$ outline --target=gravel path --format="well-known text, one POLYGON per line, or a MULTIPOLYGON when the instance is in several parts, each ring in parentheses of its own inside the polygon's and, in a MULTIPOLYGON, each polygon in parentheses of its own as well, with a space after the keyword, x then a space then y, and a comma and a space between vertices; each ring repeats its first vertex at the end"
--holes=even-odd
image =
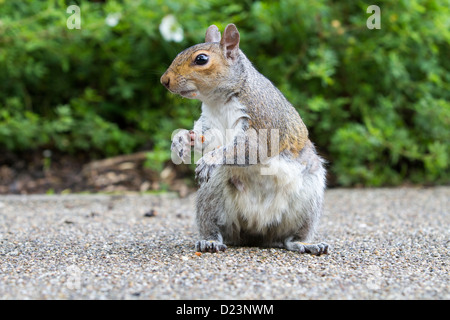
POLYGON ((328 242, 333 248, 329 254, 318 257, 275 249, 243 247, 230 247, 225 253, 195 255, 193 248, 196 232, 193 209, 194 197, 179 199, 170 195, 159 196, 139 195, 116 196, 100 195, 36 196, 0 196, 0 299, 450 299, 449 280, 449 254, 450 186, 425 189, 404 188, 398 189, 335 189, 327 191, 325 210, 317 239, 328 242))

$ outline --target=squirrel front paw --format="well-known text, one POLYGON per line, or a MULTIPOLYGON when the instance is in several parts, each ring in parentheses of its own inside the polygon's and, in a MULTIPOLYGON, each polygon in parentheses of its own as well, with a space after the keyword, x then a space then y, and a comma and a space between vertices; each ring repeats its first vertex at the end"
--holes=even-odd
POLYGON ((185 130, 180 130, 173 138, 171 147, 172 155, 172 159, 174 163, 179 164, 182 162, 186 164, 190 163, 191 153, 191 149, 194 144, 195 138, 195 134, 193 131, 185 130))
POLYGON ((208 182, 214 171, 221 163, 217 150, 205 154, 197 163, 197 166, 195 172, 195 177, 197 181, 201 184, 205 182, 208 182))

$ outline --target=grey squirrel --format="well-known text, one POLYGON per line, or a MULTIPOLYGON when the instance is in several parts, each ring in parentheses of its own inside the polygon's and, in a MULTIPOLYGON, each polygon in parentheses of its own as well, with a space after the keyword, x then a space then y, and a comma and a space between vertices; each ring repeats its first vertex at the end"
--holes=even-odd
POLYGON ((205 42, 195 45, 178 54, 161 79, 161 83, 170 91, 183 97, 202 100, 202 114, 192 130, 181 130, 172 139, 172 153, 183 161, 190 159, 192 147, 201 145, 203 156, 197 161, 196 176, 199 183, 196 204, 196 220, 201 238, 196 244, 196 250, 202 252, 226 251, 227 245, 244 246, 279 247, 289 250, 317 255, 328 253, 328 243, 304 243, 311 240, 321 215, 325 188, 325 171, 322 160, 317 154, 314 146, 308 138, 308 131, 297 111, 268 79, 258 72, 239 48, 240 36, 235 24, 229 24, 225 29, 222 38, 217 26, 213 25, 206 30, 205 42), (263 156, 265 150, 271 156, 263 156))

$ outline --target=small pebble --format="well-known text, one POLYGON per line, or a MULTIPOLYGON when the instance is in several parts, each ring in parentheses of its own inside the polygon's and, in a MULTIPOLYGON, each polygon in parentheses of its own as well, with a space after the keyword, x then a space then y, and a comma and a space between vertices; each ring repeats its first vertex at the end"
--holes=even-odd
POLYGON ((155 217, 157 214, 156 210, 152 209, 150 211, 145 213, 144 216, 145 217, 155 217))

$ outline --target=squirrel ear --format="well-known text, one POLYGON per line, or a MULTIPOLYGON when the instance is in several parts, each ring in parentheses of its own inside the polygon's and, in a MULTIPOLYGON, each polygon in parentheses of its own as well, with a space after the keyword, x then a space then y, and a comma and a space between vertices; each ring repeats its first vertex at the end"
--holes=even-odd
POLYGON ((229 24, 225 29, 223 35, 223 37, 220 43, 224 50, 225 50, 226 56, 226 57, 231 59, 233 60, 238 57, 239 50, 239 46, 240 36, 238 31, 235 25, 233 24, 229 24))
POLYGON ((207 29, 206 33, 205 40, 206 43, 211 42, 220 42, 221 38, 221 35, 217 26, 213 25, 212 25, 207 29))

